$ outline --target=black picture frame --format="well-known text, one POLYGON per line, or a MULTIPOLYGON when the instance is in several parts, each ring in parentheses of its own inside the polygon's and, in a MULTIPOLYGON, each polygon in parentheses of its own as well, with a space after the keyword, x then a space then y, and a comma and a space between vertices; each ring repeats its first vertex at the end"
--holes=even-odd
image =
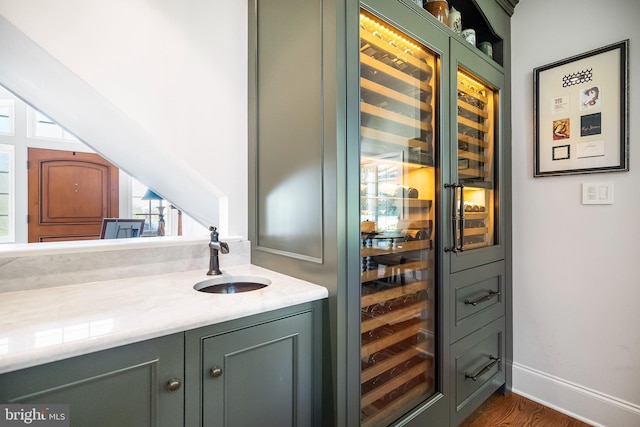
POLYGON ((534 99, 534 177, 629 171, 628 105, 629 101, 628 83, 629 75, 628 63, 629 39, 533 69, 534 99))

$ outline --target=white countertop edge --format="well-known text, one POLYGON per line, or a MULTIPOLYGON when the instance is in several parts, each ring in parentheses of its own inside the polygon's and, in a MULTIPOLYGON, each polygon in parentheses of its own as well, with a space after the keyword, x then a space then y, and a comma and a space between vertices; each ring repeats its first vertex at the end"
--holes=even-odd
POLYGON ((232 276, 251 275, 265 277, 273 283, 263 290, 231 295, 207 294, 193 290, 192 286, 199 281, 211 278, 199 271, 93 283, 89 286, 75 285, 35 290, 4 293, 0 303, 0 374, 168 335, 326 298, 329 294, 326 288, 252 265, 241 265, 227 268, 224 274, 232 276), (17 347, 8 342, 8 353, 1 354, 3 339, 27 342, 39 330, 62 329, 71 322, 97 320, 111 315, 116 327, 107 334, 40 348, 17 347), (126 306, 126 299, 137 301, 139 306, 149 303, 149 307, 126 306), (146 297, 146 289, 157 289, 157 294, 146 297), (58 303, 52 303, 56 298, 56 293, 62 294, 58 303), (39 315, 37 307, 47 307, 39 315), (164 304, 174 304, 165 308, 164 304), (156 306, 154 299, 161 304, 156 306))
MULTIPOLYGON (((25 243, 12 243, 0 244, 0 258, 34 256, 95 252, 99 252, 174 246, 183 246, 197 244, 202 244, 206 245, 209 241, 209 234, 200 236, 178 236, 144 237, 124 239, 88 240, 53 242, 25 243)), ((221 236, 219 240, 229 243, 242 241, 243 239, 238 236, 221 236)))

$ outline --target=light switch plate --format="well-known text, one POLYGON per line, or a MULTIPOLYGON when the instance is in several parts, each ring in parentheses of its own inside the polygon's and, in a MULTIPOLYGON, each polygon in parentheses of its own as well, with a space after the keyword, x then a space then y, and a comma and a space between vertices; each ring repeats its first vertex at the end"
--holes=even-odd
POLYGON ((582 204, 614 204, 614 187, 613 182, 591 182, 582 184, 582 204))

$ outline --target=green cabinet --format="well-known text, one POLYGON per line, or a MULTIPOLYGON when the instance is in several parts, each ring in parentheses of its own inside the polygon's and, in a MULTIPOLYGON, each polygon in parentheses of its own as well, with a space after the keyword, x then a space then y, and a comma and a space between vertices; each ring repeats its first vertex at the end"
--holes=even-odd
MULTIPOLYGON (((510 387, 511 338, 510 333, 511 269, 510 166, 510 93, 508 85, 508 25, 502 20, 494 20, 494 31, 505 39, 496 45, 504 49, 498 57, 507 59, 506 66, 500 67, 493 61, 488 61, 472 46, 463 40, 452 39, 450 43, 451 64, 449 72, 450 86, 450 156, 452 161, 449 178, 458 188, 454 187, 452 197, 455 208, 450 208, 445 214, 452 218, 446 233, 452 243, 446 255, 443 282, 447 292, 449 342, 450 425, 458 425, 492 393, 501 388, 505 393, 510 387)), ((489 16, 495 16, 497 6, 484 8, 489 16)))
POLYGON ((321 317, 322 301, 314 301, 201 328, 20 370, 0 375, 0 403, 69 404, 71 427, 144 427, 217 426, 242 427, 253 425, 281 427, 318 425, 321 418, 321 366, 319 362, 322 330, 321 317))
POLYGON ((183 373, 184 369, 184 343, 183 334, 179 333, 159 338, 63 360, 0 375, 0 403, 24 403, 69 404, 71 427, 93 426, 98 427, 174 427, 183 425, 184 401, 183 373))
POLYGON ((249 33, 250 236, 253 263, 323 285, 329 290, 328 317, 330 354, 325 355, 325 424, 338 426, 371 425, 457 425, 492 392, 511 388, 511 232, 510 17, 518 0, 448 0, 462 15, 463 28, 474 28, 479 42, 491 42, 494 56, 490 57, 410 0, 272 0, 250 1, 249 33), (492 358, 482 356, 490 347, 492 358), (305 187, 295 192, 294 182, 305 187))
POLYGON ((319 425, 321 410, 319 402, 320 394, 314 387, 314 378, 319 361, 316 357, 320 354, 316 340, 321 335, 313 333, 320 325, 310 306, 298 306, 292 310, 280 310, 271 314, 253 317, 250 322, 235 322, 196 329, 186 333, 186 349, 189 362, 186 366, 186 395, 199 397, 187 401, 185 425, 206 427, 223 426, 236 427, 253 426, 278 427, 319 425))

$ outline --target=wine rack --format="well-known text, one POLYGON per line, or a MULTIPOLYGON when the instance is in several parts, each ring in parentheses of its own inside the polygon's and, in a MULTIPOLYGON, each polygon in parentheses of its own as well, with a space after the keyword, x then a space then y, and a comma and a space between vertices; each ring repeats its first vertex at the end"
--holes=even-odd
POLYGON ((433 240, 434 219, 432 214, 435 195, 434 148, 434 88, 432 83, 436 57, 418 43, 363 12, 360 25, 361 103, 361 217, 363 221, 361 254, 362 260, 361 285, 361 422, 363 426, 386 425, 435 392, 436 364, 434 350, 436 340, 434 314, 436 310, 433 240))
POLYGON ((461 245, 466 250, 484 247, 493 244, 494 224, 493 216, 494 176, 493 166, 494 156, 494 94, 491 88, 481 82, 463 70, 459 70, 457 90, 458 94, 458 181, 463 186, 465 205, 459 206, 460 214, 463 218, 463 233, 457 237, 462 239, 461 245))
POLYGON ((372 156, 389 152, 399 151, 412 158, 417 164, 433 165, 432 88, 430 83, 434 69, 428 62, 429 58, 419 46, 407 38, 397 37, 393 32, 364 14, 361 18, 361 47, 360 51, 361 71, 361 124, 362 152, 372 156))

